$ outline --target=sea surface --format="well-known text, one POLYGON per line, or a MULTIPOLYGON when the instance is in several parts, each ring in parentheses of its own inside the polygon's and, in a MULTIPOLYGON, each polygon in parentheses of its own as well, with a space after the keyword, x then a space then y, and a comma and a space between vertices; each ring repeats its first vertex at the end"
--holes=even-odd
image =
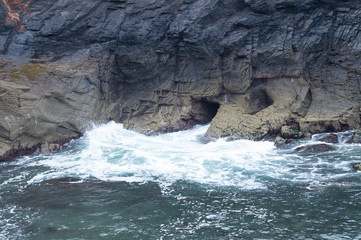
MULTIPOLYGON (((314 154, 294 152, 296 146, 317 143, 322 134, 285 149, 277 149, 271 141, 254 142, 246 140, 228 141, 221 139, 210 141, 204 135, 209 125, 197 126, 190 130, 154 136, 147 136, 123 129, 122 125, 111 122, 88 131, 84 137, 71 142, 65 150, 55 154, 45 154, 22 157, 10 162, 0 163, 0 239, 4 240, 99 239, 249 239, 361 239, 361 173, 352 169, 352 163, 361 162, 361 144, 335 143, 336 151, 314 154)), ((338 133, 341 139, 346 133, 338 133)))

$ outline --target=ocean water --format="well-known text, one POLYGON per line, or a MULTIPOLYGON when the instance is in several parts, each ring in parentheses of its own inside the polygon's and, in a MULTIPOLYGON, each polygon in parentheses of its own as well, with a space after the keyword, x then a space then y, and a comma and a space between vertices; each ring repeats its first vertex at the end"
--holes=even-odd
MULTIPOLYGON (((277 149, 271 141, 256 142, 241 140, 227 142, 224 138, 209 142, 204 136, 209 125, 198 126, 186 131, 153 136, 146 136, 123 129, 122 124, 111 123, 95 127, 80 139, 71 142, 66 149, 58 153, 26 156, 11 162, 0 163, 0 240, 97 239, 308 239, 361 239, 361 173, 352 169, 352 163, 361 162, 361 144, 334 143, 337 150, 325 153, 311 154, 294 152, 295 145, 287 149, 277 149)), ((301 142, 296 146, 316 143, 321 135, 316 135, 312 139, 301 142)), ((340 138, 346 134, 339 133, 340 138)))

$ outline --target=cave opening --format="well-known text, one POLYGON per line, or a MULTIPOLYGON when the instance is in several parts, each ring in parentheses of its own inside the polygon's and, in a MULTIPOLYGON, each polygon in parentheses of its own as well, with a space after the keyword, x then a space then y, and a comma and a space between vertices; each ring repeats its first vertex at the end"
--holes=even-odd
POLYGON ((195 106, 196 118, 198 123, 201 124, 206 124, 211 122, 216 115, 220 106, 220 104, 216 102, 212 102, 207 100, 202 99, 202 100, 196 102, 195 106))
POLYGON ((253 115, 270 106, 274 103, 272 98, 270 97, 265 89, 261 88, 255 88, 257 89, 252 90, 249 95, 249 114, 253 115))

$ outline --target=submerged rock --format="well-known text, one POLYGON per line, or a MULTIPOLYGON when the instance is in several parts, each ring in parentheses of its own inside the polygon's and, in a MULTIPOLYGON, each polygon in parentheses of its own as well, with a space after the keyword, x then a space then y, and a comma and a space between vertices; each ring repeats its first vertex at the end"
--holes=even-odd
POLYGON ((352 143, 361 143, 361 131, 360 130, 356 130, 354 133, 352 141, 354 142, 352 143))
POLYGON ((315 153, 331 151, 336 150, 336 148, 332 146, 325 144, 315 144, 313 145, 304 146, 298 147, 294 150, 296 151, 299 152, 311 153, 315 153))
POLYGON ((202 135, 203 136, 197 136, 197 140, 202 143, 204 144, 208 144, 208 143, 216 141, 215 140, 215 139, 211 137, 202 135))
POLYGON ((56 228, 52 226, 49 226, 45 228, 45 232, 48 233, 54 233, 58 231, 57 228, 56 228))

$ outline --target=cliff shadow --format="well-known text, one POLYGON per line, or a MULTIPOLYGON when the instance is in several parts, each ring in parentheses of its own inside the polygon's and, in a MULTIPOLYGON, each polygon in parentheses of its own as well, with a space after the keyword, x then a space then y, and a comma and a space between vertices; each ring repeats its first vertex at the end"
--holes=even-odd
POLYGON ((205 99, 200 99, 202 100, 195 100, 193 107, 194 114, 197 124, 206 124, 211 122, 216 115, 220 106, 220 104, 216 102, 212 102, 205 99))

